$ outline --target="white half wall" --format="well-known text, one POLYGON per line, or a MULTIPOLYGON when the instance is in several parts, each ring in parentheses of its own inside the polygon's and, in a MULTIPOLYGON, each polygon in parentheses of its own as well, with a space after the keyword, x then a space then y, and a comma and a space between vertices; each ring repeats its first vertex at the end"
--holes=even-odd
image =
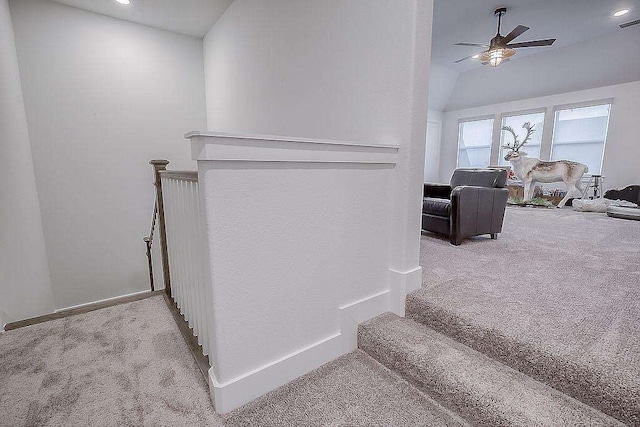
MULTIPOLYGON (((396 158, 381 165, 362 158, 313 159, 314 148, 305 149, 310 157, 265 162, 225 164, 225 157, 217 157, 215 165, 199 166, 200 178, 214 195, 204 195, 209 200, 210 240, 215 310, 212 390, 218 411, 224 412, 306 372, 355 347, 355 321, 344 327, 338 316, 340 308, 371 299, 379 301, 367 310, 357 309, 359 322, 389 309, 403 315, 405 293, 420 287, 419 244, 427 117, 427 101, 433 1, 425 0, 402 2, 374 0, 296 2, 288 0, 235 0, 206 36, 204 41, 208 128, 213 131, 239 134, 280 135, 285 138, 347 141, 347 146, 364 144, 364 152, 398 146, 396 158), (233 251, 225 253, 220 241, 231 244, 233 251), (232 213, 249 210, 246 215, 233 217, 232 213)), ((271 145, 255 147, 255 156, 280 156, 278 141, 271 145)))
POLYGON ((19 72, 11 16, 7 0, 0 0, 0 158, 2 162, 0 169, 0 330, 8 322, 53 312, 53 301, 38 198, 19 72))
POLYGON ((148 235, 153 199, 152 172, 148 162, 151 158, 167 158, 172 169, 196 169, 183 140, 184 132, 204 127, 206 121, 202 43, 200 39, 176 34, 88 12, 47 1, 21 0, 10 2, 13 20, 38 192, 40 200, 55 308, 61 308, 141 291, 150 288, 143 236, 148 235))
MULTIPOLYGON (((605 177, 605 189, 640 183, 640 174, 638 170, 638 101, 640 97, 640 81, 554 95, 449 112, 444 113, 440 163, 441 167, 440 182, 449 182, 451 176, 456 167, 457 152, 458 123, 460 119, 494 115, 494 120, 498 121, 501 113, 505 113, 542 108, 546 108, 548 119, 545 125, 542 152, 549 154, 553 124, 552 113, 555 106, 613 98, 613 104, 611 112, 602 172, 605 177)), ((499 140, 494 138, 492 153, 498 153, 499 140)))

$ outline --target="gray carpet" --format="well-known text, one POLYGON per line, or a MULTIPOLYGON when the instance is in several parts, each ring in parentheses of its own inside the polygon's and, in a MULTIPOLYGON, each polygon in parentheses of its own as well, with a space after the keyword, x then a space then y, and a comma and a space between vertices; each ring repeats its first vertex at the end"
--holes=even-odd
POLYGON ((567 209, 508 208, 503 231, 495 242, 482 237, 467 241, 455 248, 446 240, 429 235, 422 236, 421 263, 423 270, 423 288, 410 295, 406 302, 408 316, 577 398, 631 425, 640 425, 640 222, 609 218, 605 214, 580 213, 567 209))
POLYGON ((462 416, 475 426, 499 427, 525 427, 548 426, 560 427, 589 426, 624 426, 620 422, 575 399, 460 343, 410 319, 388 313, 359 325, 358 342, 360 348, 453 411, 462 416))
POLYGON ((447 411, 363 352, 355 351, 323 366, 317 370, 298 379, 277 390, 262 397, 231 414, 224 425, 231 426, 423 426, 464 426, 469 425, 457 416, 447 411))
POLYGON ((222 425, 210 404, 206 385, 161 295, 147 299, 6 332, 0 333, 0 425, 8 427, 25 426, 178 426, 222 425))
POLYGON ((205 382, 161 296, 157 296, 76 316, 0 333, 0 427, 33 426, 314 426, 462 426, 467 424, 362 352, 355 351, 268 394, 222 418, 213 412, 205 382))

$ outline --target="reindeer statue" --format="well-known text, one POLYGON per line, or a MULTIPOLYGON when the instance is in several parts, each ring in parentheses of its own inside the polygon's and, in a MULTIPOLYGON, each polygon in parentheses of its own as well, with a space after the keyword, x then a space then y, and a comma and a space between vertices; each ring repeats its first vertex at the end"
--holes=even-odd
POLYGON ((536 158, 528 158, 526 152, 519 151, 529 140, 535 131, 534 127, 528 122, 522 126, 528 132, 523 141, 519 142, 518 136, 511 126, 504 126, 501 130, 511 133, 514 140, 512 145, 508 144, 502 147, 510 149, 504 158, 512 164, 515 175, 523 181, 524 185, 524 200, 527 201, 532 198, 536 182, 549 183, 563 181, 567 188, 567 194, 558 205, 559 208, 563 207, 570 198, 581 197, 584 192, 584 187, 580 181, 582 177, 589 170, 586 165, 576 162, 565 160, 544 162, 536 158))

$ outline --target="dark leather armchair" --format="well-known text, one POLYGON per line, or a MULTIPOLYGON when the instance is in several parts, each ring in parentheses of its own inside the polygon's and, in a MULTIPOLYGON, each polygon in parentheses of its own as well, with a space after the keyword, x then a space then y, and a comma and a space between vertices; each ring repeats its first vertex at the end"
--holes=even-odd
POLYGON ((508 169, 494 168, 484 169, 457 169, 452 176, 450 185, 436 184, 424 184, 422 223, 422 229, 449 236, 451 244, 460 245, 463 239, 479 235, 490 234, 494 240, 501 231, 508 197, 508 191, 505 187, 508 174, 508 169))

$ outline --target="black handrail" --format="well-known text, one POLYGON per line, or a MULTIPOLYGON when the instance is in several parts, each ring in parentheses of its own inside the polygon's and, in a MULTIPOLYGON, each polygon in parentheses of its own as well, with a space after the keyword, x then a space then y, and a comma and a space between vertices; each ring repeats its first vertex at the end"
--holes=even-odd
POLYGON ((146 253, 148 260, 148 264, 150 283, 151 291, 155 291, 154 284, 153 270, 152 251, 152 247, 155 229, 158 210, 157 197, 154 197, 154 205, 151 223, 149 235, 143 238, 146 245, 146 253))

